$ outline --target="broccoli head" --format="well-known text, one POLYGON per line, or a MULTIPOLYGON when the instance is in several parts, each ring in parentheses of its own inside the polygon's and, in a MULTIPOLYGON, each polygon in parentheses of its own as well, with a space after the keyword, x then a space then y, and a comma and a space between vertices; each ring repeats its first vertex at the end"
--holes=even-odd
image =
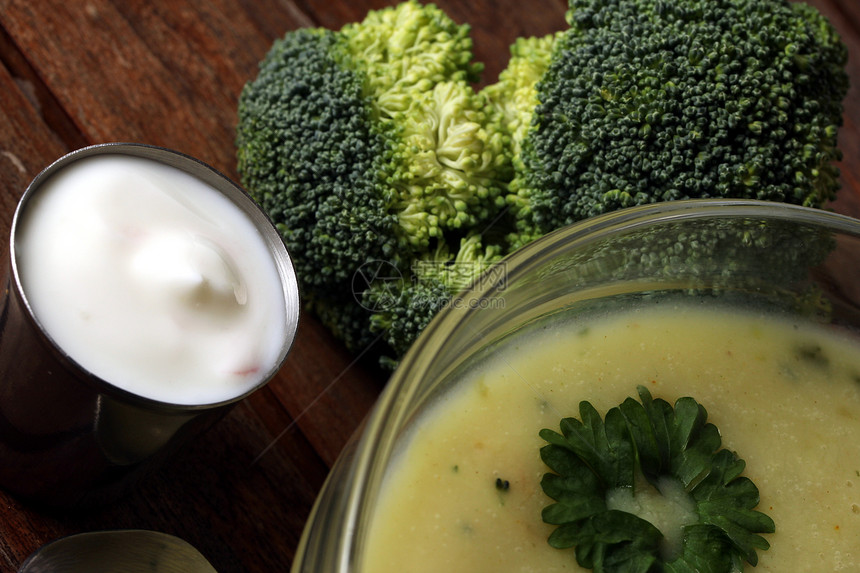
POLYGON ((566 224, 623 207, 686 198, 753 198, 819 207, 834 196, 839 184, 834 161, 841 158, 835 142, 842 119, 842 100, 847 92, 846 49, 826 19, 811 6, 776 0, 570 0, 569 27, 555 43, 547 70, 536 82, 535 106, 520 113, 531 113, 531 126, 523 138, 510 202, 529 226, 543 233, 566 224))
POLYGON ((389 8, 370 12, 363 21, 349 24, 336 31, 320 28, 297 29, 276 41, 260 65, 258 74, 242 91, 238 106, 237 147, 238 169, 243 184, 275 222, 291 252, 307 305, 353 350, 369 343, 375 335, 370 328, 373 312, 359 303, 363 293, 354 292, 353 279, 362 268, 382 260, 406 276, 414 260, 436 251, 455 251, 463 236, 494 219, 505 205, 506 182, 512 174, 505 138, 493 111, 472 87, 483 67, 473 61, 469 27, 456 23, 436 6, 411 0, 389 8))
MULTIPOLYGON (((291 31, 275 42, 239 99, 237 137, 238 168, 243 184, 275 222, 291 252, 307 306, 354 352, 382 342, 376 353, 394 365, 436 313, 463 288, 515 249, 567 224, 624 207, 689 198, 751 198, 820 207, 834 197, 839 185, 837 135, 847 88, 847 50, 828 21, 811 6, 779 0, 570 0, 566 27, 542 38, 521 38, 512 44, 510 61, 496 83, 476 91, 482 67, 474 62, 468 25, 456 23, 435 5, 408 0, 338 29, 308 28, 291 31)), ((689 249, 671 245, 666 256, 697 265, 699 253, 692 242, 689 249)), ((750 244, 759 244, 753 224, 750 244)))

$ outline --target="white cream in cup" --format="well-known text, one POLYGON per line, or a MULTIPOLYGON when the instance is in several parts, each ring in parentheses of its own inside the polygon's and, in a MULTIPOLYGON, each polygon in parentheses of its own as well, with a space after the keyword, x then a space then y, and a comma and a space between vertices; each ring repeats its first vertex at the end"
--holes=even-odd
MULTIPOLYGON (((231 181, 195 159, 161 148, 135 144, 108 144, 80 149, 58 160, 34 179, 18 206, 12 228, 9 286, 1 311, 10 318, 3 325, 0 342, 0 485, 13 492, 54 505, 75 505, 100 496, 88 491, 104 481, 104 475, 137 474, 154 459, 221 417, 229 407, 264 384, 279 370, 292 344, 298 321, 298 289, 291 261, 276 229, 249 197, 231 181)), ((112 494, 124 488, 111 485, 112 494)))
POLYGON ((17 223, 15 253, 21 284, 36 318, 59 347, 90 372, 134 394, 173 404, 208 404, 228 400, 248 391, 279 362, 287 325, 283 289, 271 250, 246 214, 212 186, 175 167, 141 157, 103 153, 79 160, 63 168, 42 184, 17 223))

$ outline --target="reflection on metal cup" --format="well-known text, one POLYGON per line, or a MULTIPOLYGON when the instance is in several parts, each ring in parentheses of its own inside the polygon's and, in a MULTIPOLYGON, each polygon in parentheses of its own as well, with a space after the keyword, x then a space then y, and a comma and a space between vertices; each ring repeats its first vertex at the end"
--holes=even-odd
MULTIPOLYGON (((144 145, 120 143, 87 147, 60 158, 36 177, 25 192, 16 210, 2 282, 4 290, 0 306, 0 488, 36 504, 57 507, 79 507, 103 504, 125 495, 139 480, 158 467, 160 461, 221 418, 236 403, 269 381, 281 366, 290 349, 298 323, 298 290, 292 264, 278 231, 245 192, 221 174, 197 160, 166 149, 144 145), (230 395, 196 401, 184 398, 174 401, 161 395, 147 395, 94 372, 57 340, 33 306, 19 267, 28 263, 18 259, 16 246, 21 218, 47 181, 58 172, 82 159, 106 155, 152 161, 195 177, 225 197, 254 224, 276 269, 279 299, 270 307, 283 310, 283 337, 269 366, 253 372, 251 382, 230 395)), ((124 328, 133 329, 138 325, 128 323, 124 328)))

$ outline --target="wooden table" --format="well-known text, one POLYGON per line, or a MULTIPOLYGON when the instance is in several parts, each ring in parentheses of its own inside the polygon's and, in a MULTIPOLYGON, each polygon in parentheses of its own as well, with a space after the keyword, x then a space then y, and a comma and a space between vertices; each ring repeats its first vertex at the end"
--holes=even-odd
MULTIPOLYGON (((294 27, 316 25, 337 28, 387 3, 381 0, 0 0, 0 236, 7 237, 16 201, 38 171, 68 151, 91 144, 114 141, 134 141, 169 147, 197 157, 237 180, 234 141, 237 97, 244 83, 256 75, 256 67, 273 40, 294 27)), ((287 571, 307 515, 331 464, 373 403, 388 377, 370 365, 356 361, 310 316, 302 318, 296 344, 282 371, 269 385, 236 407, 229 416, 124 502, 85 514, 41 513, 0 492, 0 571, 13 571, 33 551, 46 542, 71 533, 114 528, 145 528, 175 534, 196 545, 220 572, 287 571)), ((509 44, 519 35, 542 35, 563 27, 564 0, 439 0, 438 4, 459 21, 472 24, 477 59, 486 63, 485 81, 492 81, 507 62, 509 44)), ((843 189, 834 209, 860 218, 860 4, 855 0, 810 0, 834 22, 853 54, 848 69, 854 82, 845 107, 845 125, 841 133, 843 189)))

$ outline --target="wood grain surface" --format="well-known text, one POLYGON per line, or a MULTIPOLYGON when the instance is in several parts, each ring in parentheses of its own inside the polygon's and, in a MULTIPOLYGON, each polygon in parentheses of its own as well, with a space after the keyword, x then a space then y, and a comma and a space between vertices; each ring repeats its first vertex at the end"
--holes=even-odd
MULTIPOLYGON (((234 142, 237 100, 243 84, 256 75, 256 66, 274 40, 289 29, 316 25, 337 28, 391 2, 369 0, 0 0, 0 237, 7 237, 14 208, 30 179, 62 154, 86 145, 114 141, 132 141, 167 147, 197 157, 237 180, 234 142)), ((34 549, 58 537, 76 532, 118 528, 145 528, 176 534, 196 546, 220 572, 278 572, 289 568, 306 517, 332 463, 370 408, 386 380, 386 374, 346 352, 312 316, 303 316, 294 350, 275 380, 234 409, 230 415, 129 497, 114 506, 86 513, 66 514, 37 511, 0 492, 0 571, 13 572, 34 549)), ((484 83, 492 82, 507 62, 509 45, 517 36, 545 34, 563 27, 566 4, 563 0, 440 0, 436 3, 457 20, 471 23, 477 60, 485 63, 484 83)), ((843 189, 833 209, 860 218, 860 4, 855 0, 811 0, 836 26, 852 53, 847 69, 853 81, 845 106, 845 124, 841 132, 843 189)))

